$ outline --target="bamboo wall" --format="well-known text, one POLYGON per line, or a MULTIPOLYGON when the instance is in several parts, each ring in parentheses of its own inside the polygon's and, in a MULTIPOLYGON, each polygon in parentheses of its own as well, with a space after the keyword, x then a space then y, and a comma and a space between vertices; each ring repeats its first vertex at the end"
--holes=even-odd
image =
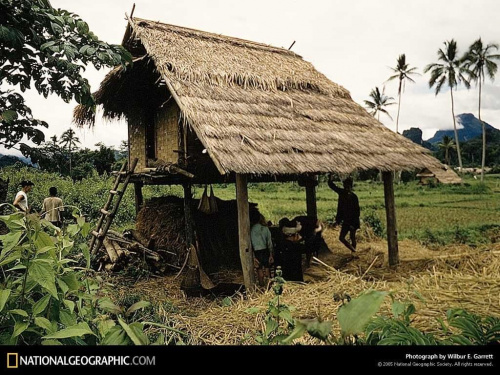
POLYGON ((163 161, 177 163, 178 159, 178 153, 174 151, 179 150, 178 135, 179 137, 178 121, 180 113, 179 109, 175 102, 171 100, 171 104, 159 109, 155 117, 156 137, 156 157, 163 161))

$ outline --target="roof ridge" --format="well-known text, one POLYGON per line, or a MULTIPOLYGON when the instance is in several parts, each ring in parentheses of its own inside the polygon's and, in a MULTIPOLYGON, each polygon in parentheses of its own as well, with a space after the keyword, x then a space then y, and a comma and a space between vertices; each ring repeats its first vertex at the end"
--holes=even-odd
MULTIPOLYGON (((154 25, 159 25, 167 28, 174 32, 190 34, 199 37, 218 39, 223 42, 227 42, 240 45, 250 46, 254 48, 260 48, 279 53, 290 55, 296 57, 302 58, 303 57, 292 51, 282 47, 278 47, 268 44, 253 41, 241 38, 205 31, 203 30, 190 28, 166 23, 159 21, 154 21, 137 17, 133 17, 132 20, 138 24, 142 22, 150 23, 154 25)), ((137 26, 143 26, 142 24, 137 26)))

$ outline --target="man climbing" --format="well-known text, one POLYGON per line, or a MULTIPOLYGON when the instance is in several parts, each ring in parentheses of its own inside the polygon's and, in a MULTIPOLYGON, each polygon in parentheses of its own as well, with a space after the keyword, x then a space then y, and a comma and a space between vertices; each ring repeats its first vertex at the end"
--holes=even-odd
POLYGON ((341 225, 341 229, 339 239, 352 253, 356 253, 356 232, 360 227, 360 210, 358 198, 352 191, 353 185, 353 180, 349 177, 343 181, 343 189, 336 186, 332 178, 331 174, 327 185, 339 195, 336 219, 335 220, 335 225, 341 225), (349 232, 351 243, 344 238, 349 232))

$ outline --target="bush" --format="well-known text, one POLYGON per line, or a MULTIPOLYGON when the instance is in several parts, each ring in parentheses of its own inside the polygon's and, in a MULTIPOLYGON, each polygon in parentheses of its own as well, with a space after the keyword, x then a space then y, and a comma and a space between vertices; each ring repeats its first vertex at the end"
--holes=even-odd
POLYGON ((363 216, 363 221, 366 225, 372 229, 374 234, 378 237, 383 237, 384 235, 384 230, 385 232, 384 226, 382 222, 375 211, 370 211, 363 216))
POLYGON ((0 265, 4 276, 0 284, 0 323, 4 328, 0 334, 0 344, 14 345, 19 344, 43 345, 78 344, 125 345, 129 344, 146 345, 150 342, 144 331, 145 324, 133 320, 136 312, 150 305, 147 301, 138 301, 126 307, 118 306, 106 298, 100 298, 97 292, 103 288, 102 279, 88 277, 90 262, 89 246, 83 244, 76 248, 75 239, 79 236, 86 238, 90 230, 90 224, 81 216, 75 216, 76 224, 71 224, 63 231, 35 214, 25 216, 22 212, 0 217, 11 232, 0 237, 3 246, 0 255, 0 265), (85 267, 75 267, 75 256, 77 252, 83 254, 85 267))

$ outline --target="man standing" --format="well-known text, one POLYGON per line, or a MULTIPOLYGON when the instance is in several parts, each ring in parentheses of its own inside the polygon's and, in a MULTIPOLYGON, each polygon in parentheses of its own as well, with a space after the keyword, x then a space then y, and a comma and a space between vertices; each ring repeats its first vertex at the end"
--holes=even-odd
POLYGON ((28 205, 28 198, 27 193, 31 192, 34 185, 34 183, 28 180, 23 180, 22 182, 21 180, 21 185, 22 189, 17 193, 14 201, 13 204, 16 208, 25 213, 28 214, 30 210, 30 208, 28 205))
POLYGON ((353 254, 356 250, 356 232, 360 227, 360 210, 358 198, 352 191, 353 185, 353 180, 349 177, 343 181, 343 189, 336 186, 333 181, 331 174, 327 185, 339 195, 336 219, 335 220, 335 224, 341 224, 341 229, 339 239, 353 254), (350 235, 351 244, 345 239, 348 232, 350 235))
POLYGON ((44 218, 49 221, 54 225, 60 228, 62 227, 62 222, 60 212, 64 211, 62 199, 57 196, 57 188, 52 186, 49 190, 50 197, 44 199, 42 206, 42 212, 45 214, 44 218))

